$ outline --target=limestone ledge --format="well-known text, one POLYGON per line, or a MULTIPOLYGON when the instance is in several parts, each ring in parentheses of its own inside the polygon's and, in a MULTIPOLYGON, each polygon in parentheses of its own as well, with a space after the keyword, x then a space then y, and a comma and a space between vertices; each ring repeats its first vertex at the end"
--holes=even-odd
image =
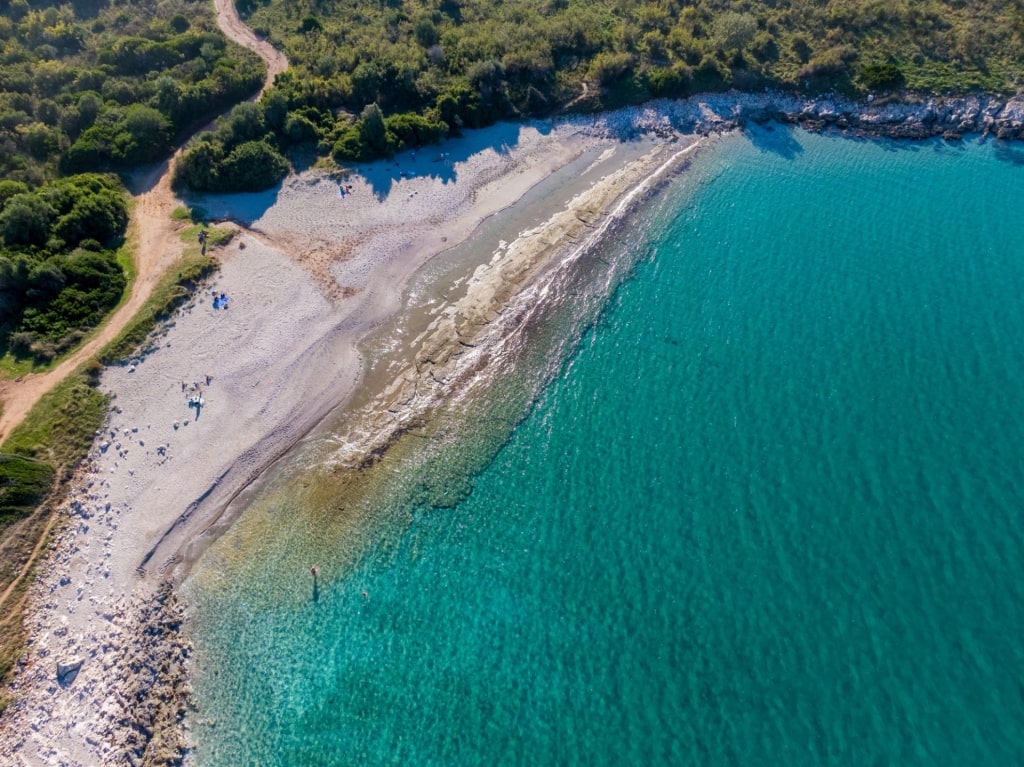
POLYGON ((522 233, 515 241, 498 250, 489 262, 478 267, 468 281, 465 294, 449 303, 411 345, 416 351, 409 362, 355 420, 359 430, 338 440, 341 445, 330 462, 338 468, 364 468, 375 462, 399 436, 425 422, 434 406, 454 398, 492 363, 527 312, 531 301, 523 299, 539 272, 592 241, 626 208, 649 193, 664 176, 678 169, 698 141, 674 139, 658 143, 641 158, 604 177, 537 228, 522 233))
POLYGON ((964 96, 939 96, 908 93, 891 94, 855 101, 836 96, 805 98, 779 92, 756 94, 732 92, 720 94, 708 94, 675 101, 656 101, 631 111, 641 117, 633 122, 637 131, 657 129, 659 125, 683 132, 707 133, 739 128, 749 123, 775 122, 798 125, 810 130, 837 129, 858 135, 892 138, 919 139, 941 136, 954 140, 970 134, 1007 140, 1024 138, 1024 94, 1007 97, 984 94, 964 96))

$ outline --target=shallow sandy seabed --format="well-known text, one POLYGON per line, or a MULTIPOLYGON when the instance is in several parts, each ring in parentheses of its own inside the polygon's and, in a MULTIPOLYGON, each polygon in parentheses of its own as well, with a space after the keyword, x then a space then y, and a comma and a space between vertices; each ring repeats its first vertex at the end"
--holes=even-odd
MULTIPOLYGON (((274 193, 195 199, 212 216, 238 221, 245 229, 218 254, 223 269, 153 336, 147 353, 104 374, 101 386, 114 397, 111 413, 61 512, 66 521, 33 587, 28 651, 10 692, 14 700, 0 728, 0 753, 5 763, 32 765, 90 765, 136 763, 151 740, 153 700, 156 676, 175 672, 153 647, 175 634, 180 617, 153 616, 154 596, 179 565, 186 543, 193 553, 203 548, 204 533, 234 496, 331 410, 351 397, 363 374, 355 342, 398 310, 406 280, 433 256, 466 239, 485 218, 507 208, 538 183, 584 155, 593 155, 593 181, 622 165, 629 153, 617 151, 616 129, 580 120, 559 125, 501 125, 341 177, 311 170, 291 177, 274 193), (145 620, 163 628, 150 634, 139 630, 145 620)), ((187 656, 187 643, 177 639, 176 652, 187 656)))

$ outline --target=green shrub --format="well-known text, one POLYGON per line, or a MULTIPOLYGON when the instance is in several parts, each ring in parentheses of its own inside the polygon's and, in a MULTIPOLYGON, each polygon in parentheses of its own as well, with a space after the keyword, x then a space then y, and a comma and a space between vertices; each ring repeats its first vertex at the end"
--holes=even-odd
POLYGON ((349 161, 353 162, 360 161, 368 158, 363 154, 365 150, 358 127, 351 127, 342 134, 335 143, 332 150, 332 155, 334 159, 340 162, 344 162, 349 161))
POLYGON ((230 192, 259 191, 272 187, 285 176, 289 168, 287 160, 265 141, 248 141, 237 146, 223 161, 217 186, 219 191, 230 192))
POLYGON ((11 197, 0 212, 0 236, 5 244, 17 246, 41 246, 45 244, 49 236, 51 221, 54 215, 54 210, 43 197, 34 193, 20 193, 11 197))
POLYGON ((218 165, 224 153, 221 145, 210 140, 212 134, 205 134, 203 138, 183 153, 174 165, 174 185, 184 185, 198 191, 212 191, 218 189, 219 181, 218 165))
POLYGON ((269 188, 280 181, 288 172, 289 164, 274 145, 264 111, 259 105, 247 102, 236 106, 227 117, 219 121, 215 130, 201 135, 196 143, 179 158, 174 171, 174 183, 188 186, 197 191, 234 192, 259 191, 269 188))
POLYGON ((17 194, 27 193, 30 191, 28 185, 23 182, 5 179, 0 181, 0 209, 1 211, 10 198, 17 194))
POLYGON ((437 143, 447 131, 447 125, 440 121, 432 121, 427 118, 414 113, 405 113, 387 117, 384 121, 386 133, 394 137, 396 150, 400 150, 411 147, 417 147, 432 143, 437 143))
POLYGON ((858 78, 865 88, 872 90, 884 90, 900 87, 904 82, 904 77, 900 67, 890 62, 873 62, 862 65, 858 72, 858 78))
POLYGON ((653 96, 662 97, 680 97, 685 95, 688 91, 691 75, 688 67, 666 68, 659 68, 649 69, 645 74, 648 88, 653 96))
POLYGON ((588 76, 602 86, 610 86, 620 80, 632 70, 633 62, 633 55, 626 53, 617 53, 603 52, 595 56, 590 65, 588 76))

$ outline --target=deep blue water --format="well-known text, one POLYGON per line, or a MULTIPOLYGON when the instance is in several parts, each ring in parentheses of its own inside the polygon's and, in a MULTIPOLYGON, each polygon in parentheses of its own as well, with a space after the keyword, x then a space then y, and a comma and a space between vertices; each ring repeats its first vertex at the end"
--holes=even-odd
POLYGON ((192 721, 196 765, 1006 765, 1024 762, 1024 540, 1019 519, 1024 511, 1024 252, 1019 231, 1023 150, 983 144, 861 142, 776 129, 723 140, 652 203, 614 257, 637 264, 556 370, 528 413, 461 485, 451 506, 439 509, 419 494, 394 491, 374 524, 354 524, 345 537, 321 515, 257 515, 213 550, 185 591, 196 601, 197 712, 192 721), (314 600, 303 564, 312 556, 324 565, 314 600), (224 551, 259 549, 239 564, 224 551))

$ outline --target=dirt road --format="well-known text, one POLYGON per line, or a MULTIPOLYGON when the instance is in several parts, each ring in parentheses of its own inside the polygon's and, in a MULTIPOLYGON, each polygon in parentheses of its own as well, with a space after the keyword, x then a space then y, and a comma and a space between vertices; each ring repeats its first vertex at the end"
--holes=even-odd
POLYGON ((263 93, 272 83, 277 74, 286 71, 288 64, 285 55, 267 42, 256 35, 239 17, 233 0, 215 0, 218 25, 227 37, 253 51, 265 61, 268 69, 267 78, 257 97, 263 93))
MULTIPOLYGON (((129 242, 133 244, 136 274, 126 301, 116 310, 98 332, 72 354, 48 372, 23 376, 19 380, 0 380, 0 442, 4 441, 43 395, 120 333, 149 297, 163 273, 180 257, 183 247, 179 234, 183 225, 170 219, 171 213, 180 202, 171 189, 171 170, 180 150, 174 157, 152 170, 133 179, 134 207, 128 231, 129 242)), ((268 72, 264 84, 256 98, 272 84, 275 76, 287 68, 287 60, 283 54, 255 35, 240 19, 232 0, 215 0, 218 24, 227 37, 252 50, 266 62, 268 72)))

